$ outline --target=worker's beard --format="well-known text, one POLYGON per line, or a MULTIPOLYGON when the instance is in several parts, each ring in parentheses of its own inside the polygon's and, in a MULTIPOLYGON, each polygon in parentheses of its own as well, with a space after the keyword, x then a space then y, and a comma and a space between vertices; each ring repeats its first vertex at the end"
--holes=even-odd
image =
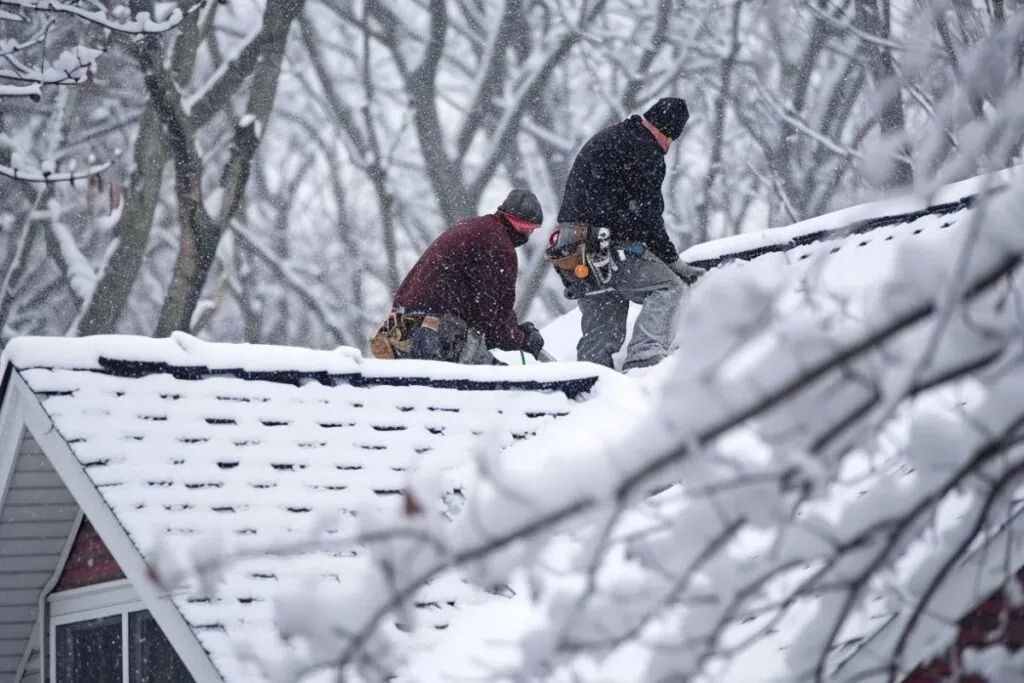
POLYGON ((529 235, 518 231, 510 227, 506 227, 506 230, 515 248, 517 248, 524 245, 529 240, 529 235))

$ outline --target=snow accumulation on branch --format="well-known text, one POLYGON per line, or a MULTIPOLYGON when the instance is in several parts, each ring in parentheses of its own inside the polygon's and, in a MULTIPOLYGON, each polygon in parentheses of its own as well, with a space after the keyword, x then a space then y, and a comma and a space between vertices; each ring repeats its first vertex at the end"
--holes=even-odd
MULTIPOLYGON (((68 14, 111 30, 124 33, 143 34, 162 33, 172 29, 180 24, 185 15, 180 8, 174 8, 166 18, 156 21, 149 12, 143 10, 132 17, 126 5, 119 6, 109 12, 102 9, 89 10, 74 4, 52 0, 0 0, 0 6, 12 7, 20 10, 50 12, 68 14)), ((198 8, 198 3, 187 11, 191 12, 198 8)))
MULTIPOLYGON (((349 576, 343 603, 320 605, 331 619, 287 620, 277 649, 269 645, 256 656, 269 678, 327 669, 357 670, 365 681, 383 680, 393 672, 421 682, 483 677, 489 680, 743 681, 894 680, 952 642, 955 621, 979 591, 998 589, 1007 568, 978 576, 963 567, 986 531, 1003 522, 1024 472, 1024 349, 1017 305, 1024 254, 1024 185, 1017 179, 983 204, 933 227, 886 247, 891 263, 871 262, 878 278, 839 296, 825 279, 828 260, 805 272, 796 290, 782 252, 712 270, 694 290, 680 324, 679 349, 659 395, 609 392, 581 407, 561 425, 501 452, 483 442, 464 483, 465 503, 450 523, 421 502, 437 499, 437 472, 414 474, 405 510, 361 511, 347 538, 368 549, 349 576), (410 628, 408 602, 425 583, 454 572, 482 588, 510 585, 517 597, 465 606, 434 654, 403 651, 391 618, 410 628), (877 422, 883 429, 864 435, 864 426, 877 422), (618 435, 599 429, 615 423, 618 435)), ((183 566, 207 570, 232 560, 227 549, 211 559, 207 548, 183 566)), ((285 589, 277 609, 289 615, 314 586, 285 589)), ((166 577, 174 588, 189 571, 166 577)), ((985 556, 1006 559, 999 548, 985 556)))
POLYGON ((5 59, 15 67, 11 69, 0 69, 0 78, 49 85, 71 85, 85 82, 95 70, 95 62, 104 51, 80 46, 76 46, 62 52, 58 58, 43 68, 35 68, 23 64, 12 55, 8 55, 5 59))
MULTIPOLYGON (((16 56, 37 45, 43 43, 54 21, 48 21, 43 28, 25 41, 0 40, 0 54, 10 68, 0 69, 0 79, 16 81, 16 84, 0 83, 0 98, 20 97, 41 98, 42 86, 53 85, 67 86, 86 82, 96 71, 96 62, 105 50, 78 45, 65 50, 52 63, 42 59, 38 67, 28 65, 16 56)), ((150 12, 140 12, 132 17, 126 5, 118 6, 109 11, 102 9, 89 10, 74 4, 49 0, 0 0, 0 21, 22 22, 26 19, 16 12, 46 12, 73 16, 117 32, 136 35, 162 33, 172 29, 180 24, 185 14, 180 8, 173 8, 164 19, 154 20, 150 12), (4 11, 3 6, 14 8, 15 12, 4 11)), ((56 182, 54 177, 40 182, 56 182)), ((186 11, 198 9, 198 4, 186 11)), ((63 180, 74 180, 70 177, 63 180)))
POLYGON ((42 91, 41 84, 37 83, 33 83, 25 85, 8 85, 0 84, 0 97, 39 97, 42 91))
POLYGON ((84 169, 62 172, 52 170, 46 163, 36 168, 19 166, 7 166, 0 164, 0 174, 19 180, 32 183, 75 182, 99 174, 111 167, 113 161, 108 161, 92 165, 84 169))
MULTIPOLYGON (((42 43, 45 39, 48 31, 51 27, 53 22, 46 22, 43 27, 27 40, 21 41, 12 40, 0 41, 0 57, 6 57, 23 51, 35 45, 42 43)), ((0 20, 6 19, 11 20, 21 20, 14 15, 6 14, 0 9, 0 20)))
POLYGON ((80 302, 87 302, 91 299, 97 284, 98 277, 89 260, 81 251, 69 229, 61 220, 59 203, 55 200, 50 200, 48 207, 49 216, 48 227, 56 242, 60 253, 59 261, 71 290, 80 302))

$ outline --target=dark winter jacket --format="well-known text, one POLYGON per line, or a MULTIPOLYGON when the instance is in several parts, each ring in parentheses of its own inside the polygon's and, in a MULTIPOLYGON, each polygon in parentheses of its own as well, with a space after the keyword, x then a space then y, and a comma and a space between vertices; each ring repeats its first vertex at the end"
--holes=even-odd
POLYGON ((678 255, 666 232, 662 215, 664 206, 661 190, 666 171, 664 153, 652 134, 645 128, 639 115, 634 116, 599 131, 583 146, 572 165, 567 181, 558 217, 559 222, 578 222, 593 226, 606 227, 611 231, 613 241, 639 241, 666 263, 676 262, 678 255))
POLYGON ((504 224, 497 215, 491 214, 464 220, 449 227, 429 246, 404 279, 394 298, 394 306, 412 312, 456 315, 471 327, 485 335, 489 347, 510 350, 521 350, 525 336, 518 327, 514 307, 518 262, 514 244, 504 224))

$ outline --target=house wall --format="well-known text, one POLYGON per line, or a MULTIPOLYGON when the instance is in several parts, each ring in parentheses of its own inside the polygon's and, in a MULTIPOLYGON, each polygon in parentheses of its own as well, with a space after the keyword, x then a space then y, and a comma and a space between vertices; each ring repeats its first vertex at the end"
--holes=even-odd
MULTIPOLYGON (((942 681, 955 680, 959 683, 989 683, 985 677, 962 674, 951 676, 954 672, 960 672, 963 652, 967 648, 981 648, 995 644, 1002 644, 1014 653, 1024 645, 1024 605, 1016 607, 1008 604, 1003 591, 999 590, 991 595, 972 612, 959 622, 959 637, 948 654, 916 669, 903 683, 938 683, 942 681)), ((1017 582, 1024 585, 1024 568, 1017 573, 1017 582)))
POLYGON ((42 663, 39 654, 39 631, 42 627, 37 618, 28 649, 26 662, 20 678, 13 683, 42 683, 42 675, 41 671, 42 663))
MULTIPOLYGON (((62 593, 73 589, 87 587, 124 579, 124 574, 114 558, 88 519, 83 517, 58 580, 50 594, 62 593)), ((41 668, 42 664, 38 648, 38 638, 33 638, 31 650, 21 679, 14 683, 42 683, 41 668)))
POLYGON ((122 579, 126 577, 96 531, 87 518, 83 518, 66 563, 53 592, 57 592, 122 579))
POLYGON ((21 437, 11 472, 9 486, 0 506, 0 593, 4 597, 0 606, 0 682, 13 680, 31 644, 30 637, 36 620, 41 592, 51 578, 65 547, 78 513, 78 507, 34 439, 26 431, 21 437))
POLYGON ((18 683, 41 683, 42 679, 41 674, 41 664, 38 649, 34 648, 31 652, 29 660, 23 675, 18 683))

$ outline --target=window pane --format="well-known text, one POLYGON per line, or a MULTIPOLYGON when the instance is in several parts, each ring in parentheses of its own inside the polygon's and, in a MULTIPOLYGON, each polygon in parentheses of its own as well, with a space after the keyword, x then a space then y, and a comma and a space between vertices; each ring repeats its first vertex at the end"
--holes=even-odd
POLYGON ((139 611, 129 614, 130 664, 130 683, 194 683, 193 679, 165 636, 148 611, 139 611))
POLYGON ((56 664, 57 680, 63 683, 106 683, 122 681, 122 644, 121 640, 122 622, 120 613, 107 617, 56 626, 57 660, 56 664))

